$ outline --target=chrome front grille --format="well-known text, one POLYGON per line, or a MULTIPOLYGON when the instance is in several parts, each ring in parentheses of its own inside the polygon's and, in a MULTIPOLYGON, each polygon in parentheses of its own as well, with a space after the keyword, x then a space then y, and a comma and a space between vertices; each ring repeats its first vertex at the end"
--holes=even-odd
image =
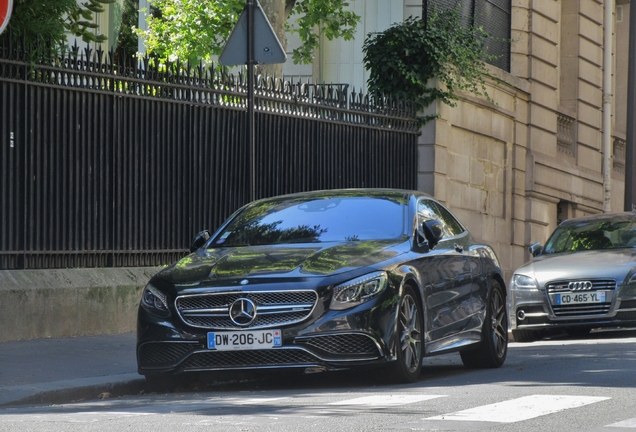
POLYGON ((230 292, 212 293, 181 296, 176 299, 175 304, 178 313, 183 322, 194 327, 209 329, 242 329, 247 328, 251 329, 271 327, 298 323, 309 317, 317 302, 318 297, 316 291, 306 290, 308 291, 230 292), (235 301, 242 298, 249 299, 254 303, 256 310, 256 319, 248 326, 237 326, 230 318, 230 307, 235 301))
POLYGON ((559 317, 568 317, 594 315, 604 315, 609 313, 613 297, 616 287, 616 280, 590 280, 584 282, 591 282, 591 286, 580 281, 561 280, 548 283, 546 289, 551 306, 555 315, 559 317), (555 294, 565 294, 569 293, 576 294, 592 293, 604 290, 606 294, 605 301, 601 303, 583 304, 555 305, 555 294))

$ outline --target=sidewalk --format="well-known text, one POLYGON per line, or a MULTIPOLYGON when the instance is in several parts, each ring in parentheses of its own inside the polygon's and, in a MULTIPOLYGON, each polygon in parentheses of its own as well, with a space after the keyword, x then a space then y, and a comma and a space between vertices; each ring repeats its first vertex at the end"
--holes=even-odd
POLYGON ((98 398, 101 393, 109 393, 113 396, 136 394, 144 388, 144 378, 137 373, 135 349, 136 336, 134 332, 115 335, 86 336, 71 338, 41 339, 0 343, 0 406, 13 404, 38 403, 54 403, 64 401, 98 398))

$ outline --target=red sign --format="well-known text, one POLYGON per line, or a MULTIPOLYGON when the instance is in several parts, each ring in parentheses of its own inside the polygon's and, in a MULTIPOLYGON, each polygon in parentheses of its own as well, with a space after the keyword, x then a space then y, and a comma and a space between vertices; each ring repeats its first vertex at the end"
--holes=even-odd
POLYGON ((12 9, 13 0, 0 0, 0 35, 8 24, 12 9))

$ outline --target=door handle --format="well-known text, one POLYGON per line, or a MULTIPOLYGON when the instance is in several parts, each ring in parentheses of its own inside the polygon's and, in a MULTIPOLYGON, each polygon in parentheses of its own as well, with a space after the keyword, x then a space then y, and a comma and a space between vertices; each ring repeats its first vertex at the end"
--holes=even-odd
POLYGON ((464 251, 464 247, 460 245, 455 243, 454 246, 456 252, 463 253, 464 251))

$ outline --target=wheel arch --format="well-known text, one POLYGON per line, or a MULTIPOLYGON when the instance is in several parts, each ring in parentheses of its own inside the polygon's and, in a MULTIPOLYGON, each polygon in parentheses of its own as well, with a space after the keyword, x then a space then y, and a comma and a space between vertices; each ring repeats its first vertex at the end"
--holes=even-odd
MULTIPOLYGON (((425 287, 422 281, 418 279, 416 272, 409 269, 409 271, 405 273, 400 285, 399 293, 400 299, 403 295, 405 286, 410 286, 413 290, 421 307, 421 314, 420 318, 422 329, 422 344, 423 356, 427 355, 426 354, 427 311, 425 300, 425 287)), ((397 329, 397 320, 394 327, 397 329)), ((399 307, 399 301, 398 303, 398 309, 399 307)))
POLYGON ((399 290, 399 295, 402 296, 405 286, 410 286, 415 292, 422 306, 423 312, 424 315, 426 309, 424 301, 424 288, 421 283, 417 278, 414 272, 410 271, 405 274, 401 282, 399 290))
POLYGON ((504 300, 507 299, 508 294, 505 282, 504 281, 503 276, 499 273, 494 273, 491 279, 497 281, 500 285, 502 289, 503 292, 504 300))

